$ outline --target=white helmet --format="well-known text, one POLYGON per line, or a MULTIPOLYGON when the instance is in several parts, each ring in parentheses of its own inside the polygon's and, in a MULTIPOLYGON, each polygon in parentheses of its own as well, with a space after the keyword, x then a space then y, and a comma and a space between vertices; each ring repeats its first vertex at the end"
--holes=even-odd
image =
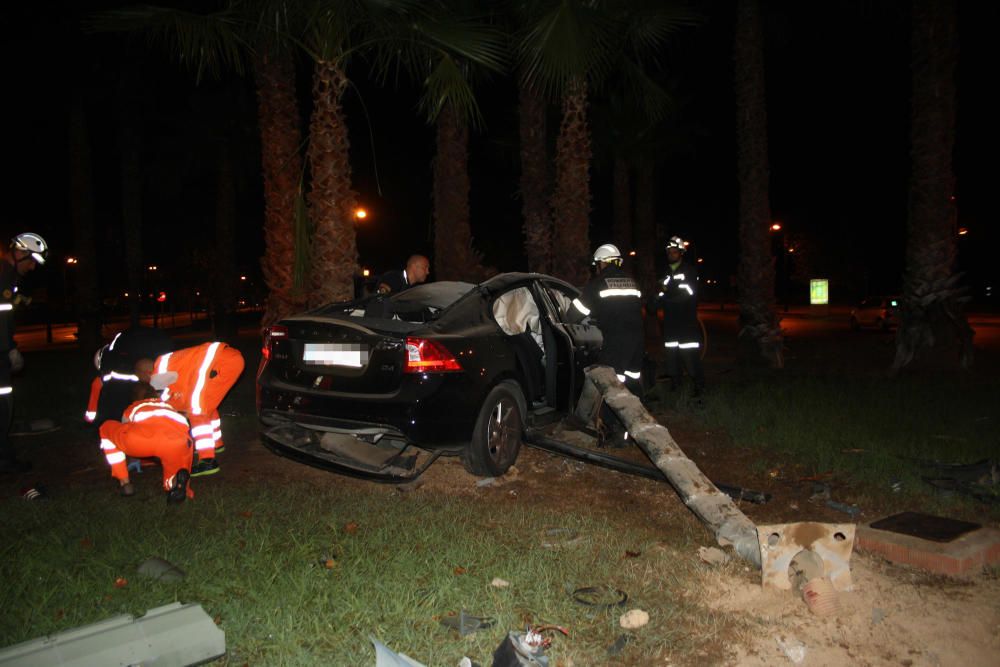
POLYGON ((94 359, 94 364, 96 369, 100 371, 103 356, 104 352, 108 349, 108 345, 104 345, 95 352, 94 359))
POLYGON ((12 241, 12 248, 28 253, 32 259, 40 265, 44 265, 48 254, 48 244, 39 234, 29 232, 17 235, 12 241))
POLYGON ((672 236, 669 240, 666 246, 667 250, 673 249, 677 249, 681 251, 681 252, 685 252, 687 247, 687 243, 678 236, 672 236))
POLYGON ((603 244, 594 252, 592 262, 593 264, 602 263, 607 263, 622 260, 621 253, 615 245, 611 244, 603 244))

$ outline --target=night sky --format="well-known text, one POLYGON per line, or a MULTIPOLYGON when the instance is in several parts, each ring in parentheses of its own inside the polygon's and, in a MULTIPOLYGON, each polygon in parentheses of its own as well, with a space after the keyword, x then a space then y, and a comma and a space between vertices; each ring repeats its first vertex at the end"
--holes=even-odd
MULTIPOLYGON (((262 253, 262 202, 254 91, 248 79, 196 82, 167 55, 113 35, 81 35, 77 25, 81 14, 102 6, 59 3, 7 10, 3 44, 7 163, 2 234, 38 230, 50 240, 58 260, 72 252, 69 193, 69 111, 75 88, 85 96, 90 130, 99 251, 108 292, 123 272, 117 130, 128 108, 136 109, 143 128, 147 262, 170 266, 181 245, 211 243, 215 179, 212 147, 223 140, 236 147, 240 170, 240 238, 236 240, 241 270, 259 278, 258 259, 262 253)), ((803 273, 834 279, 834 299, 900 289, 907 202, 910 82, 907 3, 863 1, 816 3, 766 1, 766 71, 773 215, 802 250, 803 273)), ((720 1, 703 2, 709 21, 680 35, 660 59, 687 103, 674 123, 694 138, 687 151, 664 154, 658 169, 657 217, 663 234, 689 237, 704 260, 703 274, 727 283, 736 266, 737 194, 732 76, 732 3, 720 1)), ((398 266, 410 252, 431 250, 431 162, 435 136, 416 108, 416 88, 406 84, 381 88, 365 78, 362 62, 350 69, 355 84, 346 97, 356 189, 373 215, 358 231, 361 264, 379 271, 398 266)), ((971 232, 960 241, 960 263, 977 298, 999 278, 990 248, 1000 241, 993 209, 997 131, 988 97, 992 92, 992 31, 1000 18, 994 5, 960 2, 959 118, 955 162, 960 224, 971 232)), ((516 88, 511 80, 495 76, 480 99, 486 124, 472 139, 470 160, 473 233, 487 263, 501 270, 522 270, 517 143, 516 88)), ((609 154, 598 147, 592 171, 591 245, 605 241, 611 223, 609 154)), ((308 65, 301 62, 302 100, 308 100, 308 65)), ((550 132, 558 127, 558 111, 553 105, 550 132)), ((48 281, 62 280, 61 269, 49 271, 48 281)))

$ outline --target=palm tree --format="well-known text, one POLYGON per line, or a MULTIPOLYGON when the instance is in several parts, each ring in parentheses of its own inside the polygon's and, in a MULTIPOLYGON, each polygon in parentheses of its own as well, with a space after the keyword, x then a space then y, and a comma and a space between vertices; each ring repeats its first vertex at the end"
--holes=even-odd
POLYGON ((473 89, 473 80, 506 69, 502 33, 490 25, 489 17, 478 16, 476 5, 465 0, 402 4, 405 11, 381 21, 371 37, 377 75, 384 80, 391 70, 402 69, 414 80, 421 83, 423 91, 419 105, 428 122, 436 125, 436 151, 433 163, 434 253, 435 273, 439 279, 477 281, 484 279, 495 270, 483 265, 481 254, 475 249, 470 227, 468 153, 469 131, 479 126, 482 121, 473 89))
POLYGON ((763 59, 763 40, 759 0, 738 0, 734 50, 735 68, 735 86, 737 110, 738 174, 740 194, 739 217, 740 256, 738 273, 741 338, 752 343, 749 356, 761 356, 773 367, 783 367, 783 338, 778 317, 775 311, 774 262, 770 249, 769 228, 770 224, 769 177, 763 59))
POLYGON ((78 340, 82 349, 88 351, 97 349, 101 344, 100 294, 98 284, 98 261, 96 249, 90 137, 82 91, 74 91, 70 115, 71 167, 70 176, 74 246, 79 259, 77 275, 74 282, 78 340))
POLYGON ((914 0, 911 32, 912 78, 911 169, 908 230, 901 319, 896 339, 896 353, 892 368, 894 373, 923 357, 967 368, 972 364, 974 334, 963 311, 964 291, 954 270, 958 234, 954 201, 954 177, 952 164, 955 130, 955 73, 957 58, 957 32, 955 4, 952 0, 914 0))
POLYGON ((590 205, 589 169, 592 151, 587 108, 589 91, 600 89, 610 72, 627 72, 622 63, 640 64, 658 49, 672 32, 697 20, 694 14, 677 6, 653 1, 537 0, 520 6, 529 27, 521 36, 518 49, 526 79, 546 94, 561 99, 562 118, 556 143, 555 184, 551 202, 553 232, 552 251, 552 270, 555 275, 578 284, 585 280, 590 247, 588 228, 590 205))
MULTIPOLYGON (((225 72, 245 73, 247 58, 252 59, 258 96, 258 123, 261 136, 262 166, 265 200, 265 253, 261 263, 269 294, 263 322, 268 324, 300 309, 304 300, 294 284, 292 268, 295 264, 296 213, 302 169, 300 149, 302 143, 294 81, 289 22, 293 19, 285 0, 262 0, 241 3, 231 0, 215 12, 197 13, 162 7, 144 6, 98 13, 89 22, 90 29, 106 32, 143 33, 151 44, 161 44, 187 66, 193 68, 199 81, 203 76, 218 77, 225 72)), ((129 246, 131 252, 142 252, 134 239, 129 246)))
POLYGON ((552 225, 548 206, 552 177, 547 146, 547 103, 537 88, 529 81, 523 72, 519 77, 519 101, 520 193, 522 204, 524 249, 530 271, 548 274, 551 270, 552 225))

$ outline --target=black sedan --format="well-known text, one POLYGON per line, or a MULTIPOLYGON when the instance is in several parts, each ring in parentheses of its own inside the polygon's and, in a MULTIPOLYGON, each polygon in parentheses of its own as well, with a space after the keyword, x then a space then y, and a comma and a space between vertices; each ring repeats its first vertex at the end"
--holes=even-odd
POLYGON ((258 408, 264 442, 276 452, 306 463, 378 481, 402 481, 416 477, 440 454, 459 454, 470 473, 483 476, 500 476, 516 461, 525 427, 558 419, 573 409, 583 386, 583 368, 595 362, 603 339, 597 327, 571 321, 571 303, 579 291, 565 282, 540 274, 506 273, 479 284, 441 282, 419 285, 401 293, 329 305, 281 321, 265 331, 263 356, 257 379, 258 408))

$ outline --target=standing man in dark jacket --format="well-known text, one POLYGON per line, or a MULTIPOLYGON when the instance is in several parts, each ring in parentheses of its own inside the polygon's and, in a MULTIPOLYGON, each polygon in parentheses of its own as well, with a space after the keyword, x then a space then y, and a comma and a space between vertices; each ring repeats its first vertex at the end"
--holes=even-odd
POLYGON ((429 259, 422 255, 412 255, 407 261, 405 269, 401 271, 391 271, 384 274, 378 280, 377 290, 379 294, 394 294, 405 290, 411 287, 425 282, 430 272, 429 259))
POLYGON ((598 362, 613 367, 619 379, 634 393, 641 396, 641 374, 643 351, 643 326, 641 306, 641 293, 636 284, 621 268, 622 258, 619 249, 611 244, 603 244, 595 251, 592 262, 596 269, 596 274, 583 288, 580 297, 573 302, 574 309, 583 317, 589 317, 595 320, 603 335, 603 344, 598 362))
POLYGON ((22 472, 30 469, 30 464, 19 461, 15 458, 8 440, 8 432, 13 412, 13 402, 11 374, 23 368, 23 359, 14 342, 14 308, 29 301, 19 290, 19 284, 24 276, 46 261, 48 253, 48 245, 40 235, 33 233, 22 233, 12 239, 9 250, 0 261, 0 472, 22 472))
POLYGON ((694 396, 701 396, 705 383, 701 360, 701 328, 697 316, 697 300, 698 280, 696 266, 684 258, 688 243, 675 235, 669 241, 667 247, 668 267, 667 276, 662 280, 658 297, 659 308, 663 310, 663 337, 665 349, 665 369, 674 389, 680 383, 682 372, 686 372, 694 381, 694 396))

